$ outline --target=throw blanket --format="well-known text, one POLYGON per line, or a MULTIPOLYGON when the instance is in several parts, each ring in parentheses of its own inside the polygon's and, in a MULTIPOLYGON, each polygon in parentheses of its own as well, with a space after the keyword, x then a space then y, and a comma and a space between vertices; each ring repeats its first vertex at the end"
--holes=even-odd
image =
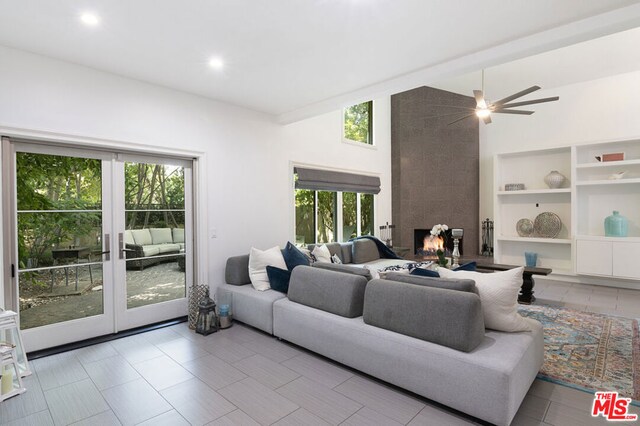
POLYGON ((380 254, 381 258, 392 259, 403 259, 395 253, 380 240, 377 237, 365 235, 365 236, 356 237, 348 241, 353 241, 361 239, 368 239, 373 241, 376 245, 380 254))

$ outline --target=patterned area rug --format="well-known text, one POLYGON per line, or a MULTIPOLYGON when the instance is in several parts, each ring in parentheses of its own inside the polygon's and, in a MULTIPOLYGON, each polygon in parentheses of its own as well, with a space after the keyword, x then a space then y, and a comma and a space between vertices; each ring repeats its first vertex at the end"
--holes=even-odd
POLYGON ((538 377, 544 380, 590 392, 601 391, 617 391, 623 396, 632 398, 636 406, 640 400, 640 344, 637 320, 602 314, 592 313, 557 307, 533 305, 519 305, 519 312, 523 315, 540 321, 544 325, 545 360, 538 377))

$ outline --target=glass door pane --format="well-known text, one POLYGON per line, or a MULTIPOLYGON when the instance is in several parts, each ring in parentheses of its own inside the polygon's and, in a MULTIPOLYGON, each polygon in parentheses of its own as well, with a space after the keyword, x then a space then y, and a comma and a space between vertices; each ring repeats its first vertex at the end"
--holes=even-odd
POLYGON ((125 224, 124 241, 126 257, 126 308, 131 309, 186 297, 185 212, 185 167, 141 162, 124 162, 124 178, 125 224))
POLYGON ((16 151, 17 242, 18 246, 17 272, 21 329, 29 329, 77 319, 104 314, 102 248, 103 223, 102 202, 102 160, 16 151))

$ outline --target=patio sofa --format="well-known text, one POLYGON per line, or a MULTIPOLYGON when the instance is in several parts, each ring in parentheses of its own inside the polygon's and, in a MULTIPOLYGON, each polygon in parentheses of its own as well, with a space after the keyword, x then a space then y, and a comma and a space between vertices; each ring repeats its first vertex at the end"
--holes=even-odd
POLYGON ((146 228, 144 229, 125 230, 124 237, 124 241, 126 245, 127 269, 137 269, 142 270, 146 267, 152 265, 162 262, 176 261, 178 255, 184 248, 185 244, 184 229, 180 228, 146 228), (173 254, 177 256, 166 256, 173 254))
POLYGON ((461 280, 453 286, 467 291, 442 288, 451 285, 451 280, 424 278, 419 285, 388 279, 369 279, 366 275, 341 272, 317 267, 297 266, 292 271, 288 295, 271 290, 260 292, 252 288, 248 273, 248 255, 228 258, 225 274, 227 283, 219 289, 233 292, 234 318, 346 365, 480 419, 499 425, 509 425, 542 365, 544 352, 542 326, 536 321, 530 320, 532 332, 510 333, 485 330, 480 300, 469 280, 461 280))

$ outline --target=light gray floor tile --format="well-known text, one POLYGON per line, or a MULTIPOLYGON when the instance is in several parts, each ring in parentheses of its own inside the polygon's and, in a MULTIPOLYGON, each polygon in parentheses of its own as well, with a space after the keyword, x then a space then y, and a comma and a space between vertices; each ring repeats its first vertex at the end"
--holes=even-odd
POLYGON ((215 390, 219 389, 228 385, 234 383, 247 377, 244 373, 222 360, 210 355, 183 364, 184 368, 186 369, 196 377, 215 390))
POLYGON ((302 425, 309 426, 326 426, 331 425, 320 418, 321 417, 316 416, 303 408, 300 408, 272 425, 277 426, 298 426, 302 425))
POLYGON ((261 336, 255 340, 243 343, 244 346, 276 362, 280 363, 302 353, 301 351, 284 342, 280 341, 275 338, 267 336, 261 336))
POLYGON ((219 393, 259 423, 265 425, 269 425, 284 417, 299 408, 297 405, 270 389, 250 377, 219 390, 219 393))
POLYGON ((244 412, 240 410, 236 410, 208 424, 207 426, 259 426, 259 424, 244 412))
POLYGON ((258 354, 234 363, 233 366, 247 375, 252 377, 266 386, 275 389, 288 383, 300 376, 299 374, 261 355, 258 354))
POLYGON ((305 377, 302 377, 276 390, 280 394, 287 398, 301 407, 320 417, 331 424, 338 425, 363 407, 362 405, 335 391, 305 377))
POLYGON ((237 407, 232 404, 205 384, 197 379, 193 379, 164 390, 161 394, 191 425, 203 425, 210 422, 235 410, 237 407))
POLYGON ((23 378, 24 385, 27 390, 25 393, 11 398, 0 403, 0 424, 4 424, 17 419, 23 418, 42 411, 48 408, 36 374, 31 374, 33 375, 23 378))
POLYGON ((341 426, 368 426, 372 425, 381 426, 400 426, 402 424, 379 413, 372 410, 367 407, 364 407, 357 412, 342 423, 341 426))
POLYGON ((188 426, 191 424, 183 418, 177 411, 173 410, 152 418, 144 422, 138 424, 137 426, 188 426))
POLYGON ((34 367, 38 377, 41 386, 44 391, 88 378, 87 374, 79 360, 71 353, 63 353, 38 359, 29 364, 34 367))
POLYGON ((109 410, 91 417, 72 424, 72 426, 120 426, 121 424, 113 412, 114 411, 109 410))
POLYGON ((193 378, 193 375, 173 360, 164 354, 163 356, 132 365, 156 390, 162 390, 193 378))
POLYGON ((112 344, 117 351, 129 362, 133 364, 159 357, 165 354, 157 348, 157 347, 148 341, 141 335, 136 335, 114 341, 112 344))
POLYGON ((518 412, 512 421, 510 426, 547 426, 548 424, 540 420, 535 419, 519 413, 518 412))
POLYGON ((550 403, 548 399, 543 398, 533 395, 529 394, 525 396, 525 397, 517 413, 539 420, 543 420, 547 410, 550 403))
POLYGON ((116 356, 85 364, 84 366, 89 376, 96 385, 99 390, 103 390, 115 386, 135 380, 141 377, 135 369, 121 356, 116 356))
MULTIPOLYGON (((11 421, 7 423, 1 421, 0 424, 7 426, 54 426, 54 423, 51 417, 49 410, 44 410, 16 420, 11 421)), ((1 402, 0 404, 0 412, 4 407, 1 402)))
POLYGON ((540 380, 535 380, 528 393, 532 394, 541 398, 548 399, 554 402, 581 410, 588 410, 592 406, 593 398, 593 394, 574 389, 564 386, 540 380))
POLYGON ((110 388, 102 392, 104 397, 120 421, 124 425, 134 425, 164 413, 173 409, 160 394, 153 389, 144 379, 139 379, 134 381, 110 388))
POLYGON ((211 354, 229 363, 233 363, 245 358, 255 355, 257 353, 242 345, 232 340, 222 337, 218 337, 215 339, 210 339, 200 344, 201 347, 211 354))
POLYGON ((93 345, 76 350, 72 352, 80 361, 80 362, 84 364, 119 355, 114 348, 110 343, 106 342, 101 344, 93 345))
POLYGON ((547 423, 556 426, 589 426, 608 425, 612 424, 602 417, 595 418, 591 416, 591 408, 590 406, 579 409, 557 403, 552 401, 550 405, 544 420, 547 423))
POLYGON ((187 338, 188 340, 197 341, 199 337, 204 337, 195 333, 195 330, 191 330, 188 326, 188 322, 184 322, 172 326, 167 328, 181 335, 181 337, 187 338))
POLYGON ((86 379, 81 381, 72 383, 53 389, 45 391, 44 394, 52 417, 56 425, 67 425, 79 421, 108 410, 109 407, 100 393, 90 379, 86 379))
POLYGON ((464 426, 473 425, 477 424, 473 421, 436 407, 431 406, 427 406, 417 414, 408 424, 408 426, 433 426, 437 425, 458 426, 464 426))
POLYGON ((408 422, 425 407, 424 403, 412 397, 368 379, 359 376, 355 376, 336 387, 335 390, 369 408, 395 420, 405 424, 408 422))
POLYGON ((143 333, 143 335, 146 340, 155 345, 163 344, 182 337, 181 335, 172 330, 168 327, 166 327, 143 333))
POLYGON ((318 357, 304 353, 285 361, 281 364, 290 369, 330 388, 332 388, 347 380, 354 375, 352 372, 318 357))
POLYGON ((195 359, 209 355, 207 351, 203 349, 194 342, 182 337, 156 346, 159 348, 159 349, 176 361, 180 363, 184 363, 195 359))
POLYGON ((244 326, 237 323, 231 327, 227 329, 219 331, 220 335, 222 336, 241 343, 249 342, 268 335, 260 331, 254 329, 250 327, 244 326))

